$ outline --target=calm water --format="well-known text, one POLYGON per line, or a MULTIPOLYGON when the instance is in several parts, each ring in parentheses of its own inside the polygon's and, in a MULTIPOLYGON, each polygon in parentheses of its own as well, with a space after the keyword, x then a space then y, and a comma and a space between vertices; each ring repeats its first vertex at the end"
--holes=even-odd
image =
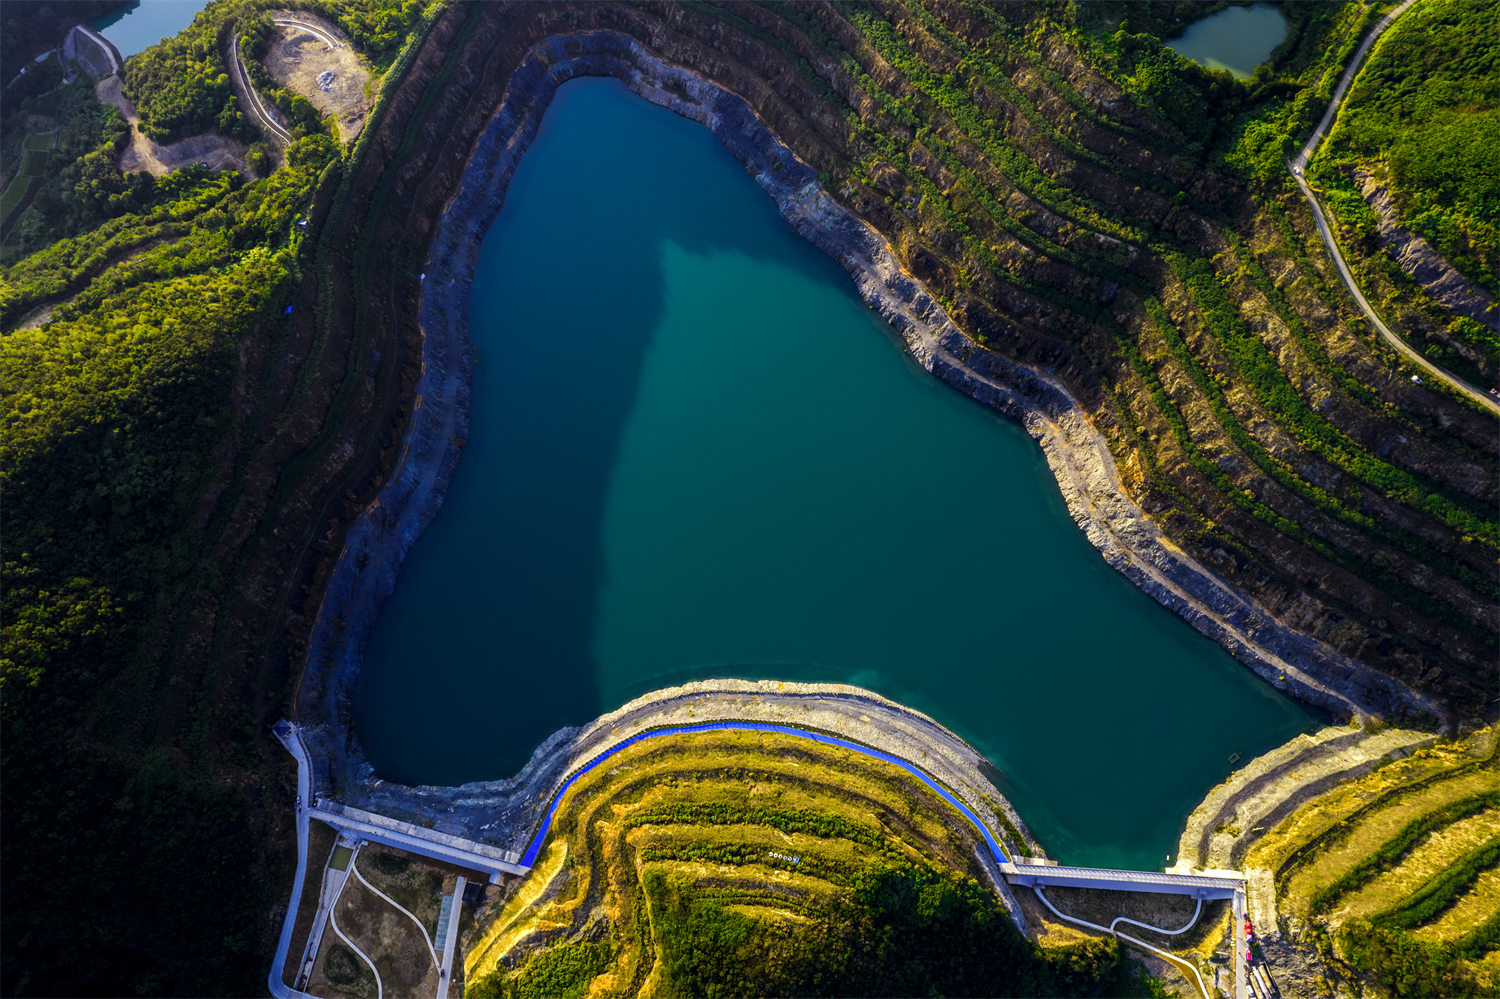
POLYGON ((1039 449, 1020 428, 946 388, 912 364, 834 264, 788 229, 772 203, 705 129, 636 98, 613 80, 578 80, 562 87, 485 243, 471 307, 471 330, 482 357, 475 376, 471 438, 443 509, 413 549, 370 641, 355 701, 359 736, 381 776, 408 782, 452 783, 513 775, 543 738, 658 686, 717 676, 854 682, 927 711, 971 740, 1005 772, 1013 799, 1046 845, 1071 862, 1160 868, 1189 809, 1229 771, 1228 755, 1260 753, 1309 725, 1309 716, 1110 570, 1069 519, 1039 449))
POLYGON ((1273 49, 1286 39, 1287 23, 1278 9, 1261 4, 1246 7, 1231 7, 1191 25, 1179 39, 1168 43, 1168 47, 1182 55, 1212 69, 1226 70, 1239 79, 1248 78, 1257 66, 1267 61, 1273 49))
POLYGON ((114 44, 123 58, 127 58, 157 43, 164 38, 174 36, 192 23, 195 15, 207 5, 207 0, 133 0, 129 4, 93 22, 91 26, 114 44))

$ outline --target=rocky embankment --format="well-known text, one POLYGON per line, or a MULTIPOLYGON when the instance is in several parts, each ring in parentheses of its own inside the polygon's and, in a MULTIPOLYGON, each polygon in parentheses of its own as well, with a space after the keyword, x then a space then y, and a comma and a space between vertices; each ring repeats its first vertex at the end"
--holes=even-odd
POLYGON ((1381 245, 1411 277, 1445 308, 1456 315, 1467 317, 1500 333, 1500 302, 1482 288, 1461 274, 1424 239, 1399 224, 1399 214, 1387 184, 1369 171, 1359 170, 1354 173, 1363 198, 1379 218, 1378 229, 1381 245))
POLYGON ((1180 839, 1177 864, 1198 869, 1237 869, 1258 834, 1275 826, 1300 805, 1336 785, 1367 773, 1385 762, 1436 743, 1436 735, 1396 728, 1370 733, 1360 728, 1327 727, 1314 734, 1301 734, 1284 745, 1251 761, 1214 789, 1191 814, 1180 839))
POLYGON ((401 559, 439 507, 466 438, 471 359, 466 323, 468 293, 483 235, 499 210, 512 174, 559 85, 577 76, 614 75, 639 95, 707 126, 772 196, 789 224, 848 270, 861 296, 901 334, 914 358, 949 385, 1020 421, 1041 444, 1075 521, 1110 564, 1277 687, 1343 718, 1416 711, 1441 716, 1439 707, 1398 682, 1285 625, 1170 542, 1126 493, 1106 443, 1076 399, 1052 376, 984 349, 964 335, 924 286, 905 271, 885 238, 822 191, 813 169, 795 155, 740 96, 681 67, 666 64, 630 34, 600 30, 551 36, 534 45, 511 73, 498 106, 473 146, 459 189, 448 204, 428 256, 418 314, 422 335, 422 369, 399 460, 381 493, 350 529, 318 614, 299 697, 299 711, 323 791, 356 806, 430 817, 439 827, 500 843, 523 842, 539 787, 565 771, 575 733, 562 731, 546 742, 526 770, 512 780, 445 788, 397 789, 376 779, 352 732, 352 697, 366 638, 394 584, 401 559))

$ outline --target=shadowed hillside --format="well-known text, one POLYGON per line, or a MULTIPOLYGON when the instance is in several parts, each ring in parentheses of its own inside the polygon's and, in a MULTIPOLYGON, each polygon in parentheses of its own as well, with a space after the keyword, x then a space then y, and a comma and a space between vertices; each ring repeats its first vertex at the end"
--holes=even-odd
MULTIPOLYGON (((0 278, 4 393, 0 424, 5 494, 4 991, 16 994, 245 994, 259 986, 292 871, 290 761, 265 731, 292 703, 327 580, 349 525, 381 492, 400 455, 424 355, 417 310, 426 251, 474 145, 528 53, 553 36, 610 31, 743 97, 838 201, 874 226, 981 350, 1035 366, 1077 398, 1107 441, 1124 487, 1173 543, 1292 628, 1405 685, 1384 703, 1417 727, 1480 717, 1494 692, 1500 589, 1496 421, 1431 378, 1420 385, 1367 326, 1341 286, 1281 160, 1315 125, 1347 60, 1385 5, 1287 2, 1291 32, 1269 67, 1242 84, 1165 51, 1159 37, 1180 5, 1063 4, 937 0, 870 3, 538 2, 346 5, 334 14, 382 78, 368 124, 353 147, 340 148, 310 119, 274 174, 258 180, 188 168, 161 180, 118 172, 119 121, 78 118, 77 159, 0 278)), ((132 60, 124 74, 147 125, 163 134, 255 128, 225 79, 224 52, 266 4, 219 1, 187 33, 132 60)), ((631 897, 686 913, 701 900, 669 880, 631 897)))

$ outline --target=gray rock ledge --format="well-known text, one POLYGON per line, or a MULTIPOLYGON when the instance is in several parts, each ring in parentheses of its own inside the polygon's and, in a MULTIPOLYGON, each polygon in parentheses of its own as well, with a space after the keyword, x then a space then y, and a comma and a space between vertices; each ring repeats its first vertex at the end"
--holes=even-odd
MULTIPOLYGON (((445 210, 429 256, 418 316, 425 344, 411 421, 391 480, 350 529, 314 625, 296 706, 320 795, 494 845, 523 848, 539 808, 610 714, 583 729, 564 729, 547 738, 516 777, 444 788, 395 785, 377 779, 353 732, 352 699, 366 641, 407 551, 439 508, 467 434, 472 353, 467 331, 468 292, 484 235, 499 210, 516 165, 535 136, 543 114, 560 84, 579 76, 615 76, 641 97, 707 126, 771 196, 790 225, 848 270, 862 298, 897 330, 918 362, 944 382, 1021 422, 1043 450, 1074 519, 1107 562, 1265 679, 1293 696, 1343 717, 1423 711, 1440 716, 1438 707, 1394 680, 1277 621, 1269 612, 1172 544, 1125 493, 1106 443, 1060 381, 984 349, 965 336, 921 283, 905 273, 884 237, 822 192, 813 171, 780 142, 742 98, 680 67, 663 63, 632 37, 609 30, 551 37, 537 44, 513 73, 500 104, 476 144, 457 191, 445 210)), ((997 792, 972 780, 978 754, 933 721, 856 688, 787 685, 794 698, 827 693, 890 706, 891 718, 920 718, 934 729, 893 727, 880 736, 919 766, 941 758, 940 778, 965 795, 993 793, 1018 829, 1026 828, 997 792)), ((735 693, 736 718, 788 709, 789 702, 759 686, 719 680, 713 689, 735 693)), ((624 713, 647 701, 706 695, 664 690, 619 709, 624 713)))

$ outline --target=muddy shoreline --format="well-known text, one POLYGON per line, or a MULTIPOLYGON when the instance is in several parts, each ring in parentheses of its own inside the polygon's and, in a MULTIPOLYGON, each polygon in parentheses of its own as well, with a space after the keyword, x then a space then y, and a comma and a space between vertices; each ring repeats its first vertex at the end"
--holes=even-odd
POLYGON ((468 291, 484 234, 499 211, 511 177, 559 85, 577 76, 614 76, 643 98, 706 125, 774 200, 787 223, 848 270, 862 298, 901 334, 914 358, 948 385, 1020 421, 1042 447, 1074 520, 1110 564, 1272 684, 1340 718, 1438 711, 1435 705, 1391 679, 1283 624, 1168 541, 1125 492, 1105 441, 1059 381, 986 350, 966 337, 920 283, 904 272, 884 238, 821 191, 814 171, 785 148, 742 98, 682 68, 662 63, 633 37, 610 30, 550 37, 534 46, 509 78, 502 101, 473 148, 458 190, 446 206, 427 260, 418 317, 423 337, 422 364, 409 425, 395 470, 378 497, 350 528, 314 626, 297 703, 321 794, 383 813, 430 820, 443 831, 517 850, 524 845, 536 806, 576 760, 593 728, 561 730, 543 743, 516 777, 449 788, 393 786, 376 778, 353 732, 352 699, 366 641, 407 551, 439 508, 466 439, 472 357, 467 328, 468 291))

